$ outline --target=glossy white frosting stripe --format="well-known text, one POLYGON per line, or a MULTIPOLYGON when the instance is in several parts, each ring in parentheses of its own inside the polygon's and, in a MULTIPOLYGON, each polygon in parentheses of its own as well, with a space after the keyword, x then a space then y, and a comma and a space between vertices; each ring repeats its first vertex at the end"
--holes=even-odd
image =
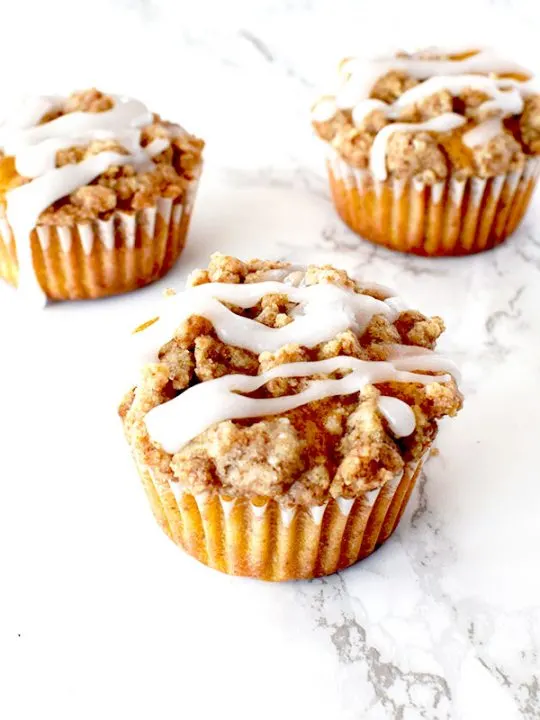
POLYGON ((18 107, 3 120, 0 132, 2 133, 12 130, 18 131, 22 129, 29 128, 39 123, 41 118, 61 105, 63 98, 55 96, 26 96, 19 102, 18 107))
POLYGON ((176 330, 191 316, 199 315, 211 321, 218 336, 225 343, 246 349, 258 354, 264 351, 273 352, 292 342, 306 347, 313 347, 332 338, 350 328, 361 334, 374 315, 380 314, 392 321, 399 315, 400 308, 394 297, 383 301, 328 283, 324 283, 303 287, 295 287, 282 282, 267 281, 250 284, 208 283, 191 288, 165 300, 165 311, 155 323, 133 336, 134 350, 138 367, 148 362, 156 362, 158 350, 173 337, 176 330), (294 321, 280 328, 270 328, 252 319, 235 314, 225 306, 223 301, 243 308, 253 307, 267 294, 286 295, 291 302, 299 304, 294 310, 294 321))
POLYGON ((366 98, 356 104, 352 111, 352 117, 354 124, 358 127, 370 113, 376 110, 382 110, 386 116, 387 115, 391 106, 380 100, 372 98, 366 98))
MULTIPOLYGON (((19 151, 27 147, 52 139, 78 138, 82 136, 89 137, 93 139, 109 139, 118 137, 131 128, 139 128, 152 122, 152 116, 144 104, 136 100, 116 98, 114 107, 104 112, 74 112, 63 115, 52 121, 31 127, 21 127, 17 114, 8 120, 5 126, 0 131, 0 143, 7 154, 16 156, 19 151)), ((40 106, 42 98, 37 97, 36 106, 40 106)))
MULTIPOLYGON (((281 414, 311 402, 336 395, 346 395, 360 391, 369 384, 393 381, 426 384, 450 381, 450 376, 437 377, 397 370, 391 362, 364 361, 348 356, 339 356, 325 360, 310 362, 298 362, 280 365, 256 376, 238 375, 228 375, 192 386, 173 399, 150 410, 145 417, 146 427, 153 441, 160 444, 167 453, 176 453, 191 440, 213 425, 228 419, 239 419, 281 414), (250 398, 238 393, 253 393, 271 380, 278 378, 307 377, 320 374, 329 374, 340 370, 351 370, 349 374, 339 379, 312 380, 306 389, 294 395, 261 399, 250 398)), ((411 434, 415 426, 414 416, 410 407, 397 399, 386 398, 382 411, 399 436, 411 434)), ((427 356, 421 355, 415 359, 417 369, 422 369, 422 362, 427 356)))
POLYGON ((391 106, 391 111, 394 116, 399 116, 399 111, 406 107, 420 102, 441 91, 447 91, 453 96, 458 96, 467 89, 471 89, 483 92, 492 98, 479 106, 478 110, 499 110, 505 115, 511 115, 521 113, 523 109, 523 100, 517 84, 509 84, 507 80, 474 75, 443 75, 430 78, 404 92, 391 106))
POLYGON ((399 344, 392 344, 387 346, 388 352, 388 358, 397 369, 402 370, 416 370, 418 356, 422 356, 422 361, 421 368, 425 371, 451 374, 456 380, 460 380, 460 372, 458 367, 455 363, 445 356, 432 351, 426 348, 399 344))
POLYGON ((412 132, 423 131, 444 133, 466 124, 466 118, 455 113, 445 113, 422 123, 393 123, 386 126, 379 131, 376 136, 370 151, 370 169, 375 178, 381 181, 385 180, 387 176, 386 157, 388 141, 391 136, 396 132, 412 132))
POLYGON ((463 144, 470 148, 485 144, 498 135, 503 131, 502 121, 500 117, 492 117, 465 133, 462 138, 463 144))
MULTIPOLYGON (((483 73, 514 74, 530 76, 530 71, 522 65, 504 58, 494 49, 484 48, 475 54, 462 59, 446 60, 435 60, 421 59, 413 54, 410 58, 398 58, 398 69, 402 69, 417 79, 423 79, 437 75, 451 75, 467 73, 483 73)), ((451 54, 456 51, 434 47, 430 52, 451 54)))
POLYGON ((414 414, 410 406, 397 398, 390 396, 383 396, 379 398, 378 405, 379 410, 388 422, 389 426, 396 437, 405 437, 410 435, 415 431, 416 422, 414 414))
POLYGON ((459 60, 432 60, 422 59, 414 55, 408 58, 388 57, 375 59, 359 58, 351 58, 342 68, 342 73, 349 76, 336 98, 337 106, 341 108, 353 108, 356 103, 369 96, 371 90, 378 78, 393 70, 405 72, 418 80, 422 80, 436 76, 449 76, 479 73, 516 74, 530 77, 530 72, 522 66, 505 59, 492 50, 483 50, 473 56, 459 60))
POLYGON ((331 120, 335 116, 338 109, 335 99, 331 98, 324 98, 315 104, 312 110, 312 117, 315 122, 325 122, 331 120))

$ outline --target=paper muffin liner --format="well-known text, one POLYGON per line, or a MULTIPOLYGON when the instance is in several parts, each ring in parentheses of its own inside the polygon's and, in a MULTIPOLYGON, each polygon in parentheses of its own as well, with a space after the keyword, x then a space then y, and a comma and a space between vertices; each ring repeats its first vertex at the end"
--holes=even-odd
POLYGON ((224 573, 273 581, 313 578, 328 575, 345 568, 368 556, 390 536, 397 526, 423 465, 423 459, 406 465, 403 474, 379 488, 367 492, 355 499, 333 498, 322 506, 285 508, 273 499, 230 498, 214 493, 195 495, 182 489, 178 482, 170 483, 166 476, 145 465, 139 465, 138 470, 154 515, 159 525, 174 542, 199 561, 224 573))
MULTIPOLYGON (((66 226, 56 225, 38 225, 32 232, 31 240, 34 271, 47 298, 60 300, 95 298, 127 292, 144 286, 160 278, 168 272, 177 260, 185 244, 199 178, 194 178, 182 199, 159 198, 153 207, 133 212, 115 211, 108 220, 98 220, 66 226)), ((16 246, 10 226, 6 218, 0 217, 0 277, 14 285, 18 284, 18 268, 16 246)))
POLYGON ((430 186, 416 180, 403 180, 392 178, 382 181, 375 180, 369 171, 354 169, 330 149, 327 162, 332 199, 339 215, 350 228, 366 239, 394 250, 426 256, 450 256, 472 254, 493 248, 503 242, 518 226, 527 208, 540 172, 540 158, 528 158, 523 169, 487 179, 475 177, 463 180, 452 174, 445 180, 430 186))

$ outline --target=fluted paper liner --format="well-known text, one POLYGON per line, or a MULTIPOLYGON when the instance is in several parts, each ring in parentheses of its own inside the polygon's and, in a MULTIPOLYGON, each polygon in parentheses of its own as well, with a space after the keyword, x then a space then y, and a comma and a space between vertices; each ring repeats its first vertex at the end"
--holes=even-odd
POLYGON ((345 568, 368 556, 390 536, 397 526, 423 464, 423 460, 406 465, 403 475, 354 499, 332 499, 323 505, 309 508, 283 508, 274 500, 265 497, 254 501, 244 498, 229 498, 216 493, 195 495, 181 489, 179 483, 170 483, 166 476, 145 465, 138 466, 140 476, 154 515, 161 528, 174 542, 199 561, 222 572, 274 581, 282 581, 328 575, 345 568))
MULTIPOLYGON (((154 207, 132 212, 117 211, 107 220, 96 220, 69 226, 39 225, 33 230, 31 238, 33 263, 37 278, 47 297, 58 300, 96 298, 130 291, 144 286, 164 276, 176 262, 185 244, 198 182, 197 178, 192 181, 182 199, 159 198, 154 207)), ((18 282, 18 268, 16 246, 7 218, 0 217, 0 276, 15 286, 18 282)))
POLYGON ((463 180, 452 174, 445 180, 430 186, 414 180, 403 180, 392 178, 382 181, 375 180, 369 171, 354 169, 331 150, 327 160, 330 187, 333 201, 339 215, 350 228, 368 240, 395 250, 427 256, 467 255, 490 249, 502 243, 518 226, 527 208, 540 171, 540 158, 528 158, 522 170, 486 179, 475 177, 463 180))

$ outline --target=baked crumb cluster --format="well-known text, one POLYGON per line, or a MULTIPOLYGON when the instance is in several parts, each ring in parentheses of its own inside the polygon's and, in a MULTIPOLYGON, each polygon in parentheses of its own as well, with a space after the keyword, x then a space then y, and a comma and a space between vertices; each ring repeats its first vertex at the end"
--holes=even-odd
MULTIPOLYGON (((107 219, 114 210, 133 211, 154 206, 159 197, 181 199, 200 166, 204 142, 187 132, 179 126, 162 120, 159 115, 154 114, 152 123, 144 127, 141 134, 141 146, 145 147, 157 138, 169 140, 169 147, 153 158, 154 168, 145 172, 138 171, 131 165, 113 166, 89 184, 79 188, 68 196, 59 200, 42 212, 39 218, 39 224, 70 224, 98 218, 107 219)), ((49 122, 69 113, 78 112, 101 113, 114 107, 114 98, 94 88, 74 93, 66 98, 62 105, 41 118, 40 124, 49 122)), ((128 155, 128 151, 118 140, 93 140, 93 141, 58 150, 56 154, 56 168, 77 163, 106 150, 128 155)), ((13 158, 0 153, 0 189, 2 194, 31 180, 17 173, 13 158)))
MULTIPOLYGON (((383 110, 376 108, 355 123, 351 109, 339 109, 328 119, 318 120, 315 111, 320 104, 334 101, 336 97, 329 95, 320 98, 314 106, 313 126, 319 137, 328 142, 347 163, 358 169, 369 168, 370 152, 377 133, 392 122, 421 123, 447 113, 455 113, 464 117, 467 123, 449 132, 441 133, 420 130, 412 131, 396 131, 388 140, 386 159, 388 173, 395 178, 415 177, 428 185, 445 179, 451 171, 464 179, 472 175, 487 178, 522 168, 528 156, 540 154, 540 94, 530 94, 524 98, 524 107, 521 114, 503 118, 501 130, 484 143, 472 148, 463 143, 462 138, 469 131, 491 117, 499 116, 500 110, 480 106, 491 98, 484 92, 473 88, 466 88, 455 97, 447 90, 441 90, 418 102, 401 108, 397 117, 389 118, 383 110)), ((367 97, 391 104, 400 98, 404 93, 422 82, 403 70, 389 70, 375 80, 367 97)), ((474 51, 458 55, 435 53, 427 51, 413 54, 397 53, 396 59, 459 60, 478 54, 474 51)), ((524 81, 529 78, 516 75, 489 73, 490 78, 507 78, 524 81)), ((350 77, 347 59, 340 69, 341 83, 346 82, 350 77)))
MULTIPOLYGON (((454 382, 421 384, 386 383, 365 387, 361 393, 326 398, 276 416, 221 422, 200 434, 172 456, 149 439, 144 420, 149 410, 170 400, 194 384, 234 373, 255 375, 287 362, 322 360, 344 354, 364 360, 387 360, 391 343, 432 349, 445 326, 439 317, 425 318, 419 311, 402 312, 394 323, 377 314, 360 337, 350 329, 311 349, 294 344, 285 345, 276 352, 255 353, 220 342, 209 320, 195 315, 177 329, 172 340, 159 350, 159 362, 144 366, 139 385, 127 394, 119 410, 128 439, 138 461, 170 481, 178 481, 193 493, 217 491, 227 496, 271 497, 287 505, 319 505, 330 496, 355 497, 394 478, 408 461, 420 458, 434 439, 439 418, 457 413, 462 399, 454 382), (376 406, 381 393, 399 398, 410 405, 416 418, 416 429, 410 437, 396 438, 376 406)), ((286 263, 257 260, 245 261, 215 253, 207 269, 193 272, 190 285, 209 283, 252 283, 268 279, 268 271, 292 267, 286 263)), ((265 295, 256 307, 245 310, 232 306, 231 310, 275 329, 291 322, 295 305, 284 295, 265 295)), ((385 296, 364 287, 345 273, 330 266, 308 266, 304 284, 333 283, 381 300, 385 296)), ((276 397, 298 393, 314 378, 342 377, 344 372, 305 378, 279 378, 270 381, 251 397, 276 397)))

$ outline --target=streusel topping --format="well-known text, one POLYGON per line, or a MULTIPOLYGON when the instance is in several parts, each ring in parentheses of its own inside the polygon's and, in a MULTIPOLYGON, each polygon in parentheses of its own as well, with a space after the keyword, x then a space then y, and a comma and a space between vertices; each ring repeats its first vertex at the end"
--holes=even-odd
POLYGON ((400 475, 406 463, 420 458, 432 444, 440 417, 457 413, 462 401, 452 374, 453 365, 432 351, 445 325, 439 317, 428 318, 404 307, 383 288, 363 284, 332 266, 295 267, 283 262, 248 261, 215 254, 207 269, 193 272, 187 291, 165 300, 163 315, 142 325, 133 337, 142 366, 137 384, 126 396, 119 410, 137 461, 193 493, 216 492, 229 496, 271 497, 285 504, 318 505, 329 497, 355 497, 400 475))
POLYGON ((456 53, 429 50, 410 54, 398 53, 392 58, 383 58, 370 61, 350 57, 340 64, 338 90, 317 100, 312 111, 313 125, 318 136, 328 142, 338 155, 356 169, 369 169, 376 179, 385 180, 387 176, 404 179, 414 177, 429 185, 444 180, 451 171, 464 179, 471 176, 487 178, 522 168, 528 155, 540 154, 540 95, 533 85, 531 72, 520 66, 504 60, 488 50, 456 53))

